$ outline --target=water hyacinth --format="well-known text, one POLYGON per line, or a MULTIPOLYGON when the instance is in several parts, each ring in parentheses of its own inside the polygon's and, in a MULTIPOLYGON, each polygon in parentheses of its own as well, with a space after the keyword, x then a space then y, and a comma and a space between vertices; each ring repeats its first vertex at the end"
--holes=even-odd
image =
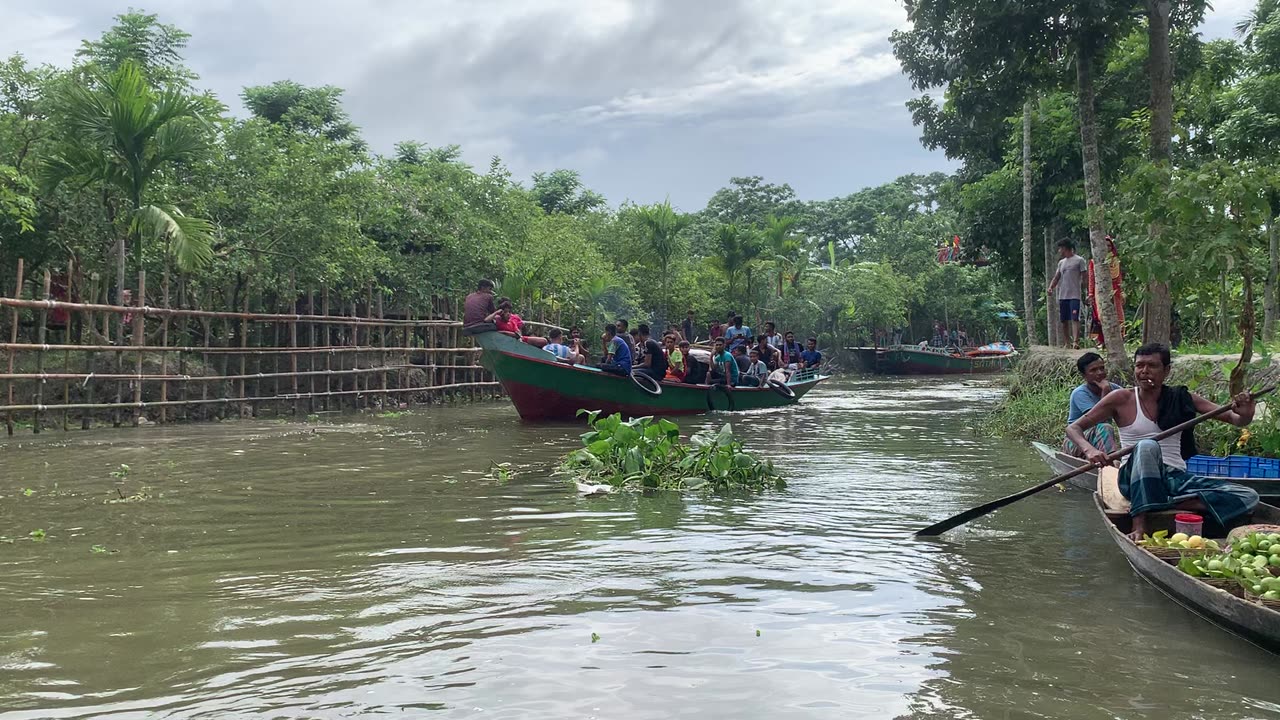
POLYGON ((619 413, 599 418, 599 412, 579 411, 587 416, 590 430, 581 436, 584 447, 567 454, 559 469, 577 482, 607 483, 615 488, 633 490, 655 489, 680 491, 734 489, 760 490, 769 487, 786 487, 770 461, 762 461, 745 452, 742 443, 733 436, 731 426, 726 424, 717 431, 695 433, 687 444, 680 440, 679 426, 669 420, 645 416, 624 421, 619 413))

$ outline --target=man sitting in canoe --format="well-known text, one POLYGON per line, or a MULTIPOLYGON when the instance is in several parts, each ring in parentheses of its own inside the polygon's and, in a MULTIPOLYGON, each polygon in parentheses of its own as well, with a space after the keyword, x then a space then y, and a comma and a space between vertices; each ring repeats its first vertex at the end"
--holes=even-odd
POLYGON ((726 344, 724 337, 715 338, 713 348, 711 378, 712 384, 721 383, 733 387, 738 384, 739 376, 739 371, 737 363, 733 356, 725 350, 726 344))
MULTIPOLYGON (((1067 429, 1068 438, 1080 448, 1089 462, 1100 467, 1109 463, 1104 452, 1090 443, 1086 433, 1101 423, 1113 421, 1118 425, 1121 446, 1137 448, 1125 460, 1119 472, 1119 491, 1131 502, 1132 530, 1130 538, 1138 539, 1148 532, 1147 517, 1149 512, 1173 509, 1207 512, 1222 526, 1251 512, 1258 502, 1258 494, 1249 488, 1219 480, 1191 475, 1187 472, 1182 438, 1175 436, 1156 442, 1152 438, 1161 432, 1216 407, 1211 401, 1189 392, 1185 386, 1164 387, 1171 365, 1168 347, 1158 343, 1150 343, 1139 348, 1135 354, 1136 389, 1110 392, 1067 429)), ((1256 404, 1247 392, 1233 398, 1232 409, 1216 419, 1240 427, 1247 426, 1253 419, 1256 404)), ((1193 440, 1188 449, 1194 454, 1193 440)))
MULTIPOLYGON (((1095 352, 1087 352, 1077 359, 1077 367, 1084 380, 1082 384, 1075 388, 1070 395, 1068 425, 1073 423, 1084 415, 1112 391, 1120 390, 1121 386, 1107 380, 1105 360, 1095 352)), ((1086 437, 1091 445, 1104 453, 1109 454, 1120 449, 1116 427, 1110 423, 1101 423, 1086 431, 1086 437)), ((1068 438, 1063 442, 1063 452, 1076 457, 1084 458, 1084 452, 1068 438)))
POLYGON ((492 331, 496 329, 489 317, 496 312, 494 297, 494 283, 487 279, 481 279, 475 292, 470 293, 465 299, 464 304, 463 335, 471 335, 492 331))
POLYGON ((643 350, 640 363, 634 367, 633 372, 647 375, 660 384, 665 378, 668 365, 667 357, 660 343, 651 337, 650 325, 642 324, 638 326, 639 334, 639 345, 643 350))

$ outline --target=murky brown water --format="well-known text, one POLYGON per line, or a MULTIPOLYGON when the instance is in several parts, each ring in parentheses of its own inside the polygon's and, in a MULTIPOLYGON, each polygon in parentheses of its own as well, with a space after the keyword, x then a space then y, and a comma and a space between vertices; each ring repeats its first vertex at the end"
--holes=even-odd
POLYGON ((576 442, 578 428, 521 425, 508 406, 429 410, 398 418, 358 419, 317 429, 255 422, 23 437, 0 445, 0 535, 18 540, 0 547, 0 718, 344 718, 381 716, 469 718, 1237 718, 1280 717, 1278 658, 1234 639, 1183 610, 1135 577, 1105 537, 1084 494, 1051 492, 1015 505, 940 543, 905 539, 912 528, 1044 478, 1046 471, 1025 447, 977 439, 967 425, 999 393, 985 382, 847 380, 822 388, 797 408, 734 418, 750 446, 774 457, 792 482, 788 490, 755 497, 617 497, 582 499, 546 475, 546 467, 576 442), (518 476, 504 484, 484 476, 492 461, 515 463, 518 476), (123 462, 132 469, 122 484, 107 475, 123 462), (146 500, 105 504, 148 487, 146 500), (25 539, 37 527, 47 534, 41 543, 25 539))

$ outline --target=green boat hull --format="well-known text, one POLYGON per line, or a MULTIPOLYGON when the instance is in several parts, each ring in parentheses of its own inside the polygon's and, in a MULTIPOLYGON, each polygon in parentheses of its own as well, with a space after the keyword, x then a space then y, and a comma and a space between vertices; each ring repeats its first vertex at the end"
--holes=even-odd
POLYGON ((647 393, 629 378, 588 367, 557 362, 549 353, 499 333, 484 333, 473 337, 484 350, 481 363, 494 373, 523 419, 532 421, 573 420, 580 409, 597 410, 607 414, 617 412, 629 417, 652 415, 663 416, 691 415, 715 411, 740 411, 770 409, 794 404, 826 377, 816 376, 787 384, 794 397, 772 388, 732 388, 664 382, 659 396, 647 393))
POLYGON ((916 375, 976 374, 1003 372, 1009 368, 1018 353, 973 357, 962 354, 953 354, 931 349, 922 349, 912 346, 893 346, 875 349, 872 371, 883 374, 916 375))

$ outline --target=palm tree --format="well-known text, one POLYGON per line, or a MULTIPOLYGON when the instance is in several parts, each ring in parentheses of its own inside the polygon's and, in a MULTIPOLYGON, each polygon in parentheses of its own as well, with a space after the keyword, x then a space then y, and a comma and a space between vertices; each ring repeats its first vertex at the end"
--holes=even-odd
POLYGON ((588 281, 583 287, 583 305, 591 314, 592 325, 601 326, 608 320, 608 314, 605 304, 610 297, 621 288, 606 276, 601 276, 588 281))
POLYGON ((691 216, 677 213, 667 200, 660 204, 637 208, 635 212, 648 248, 659 262, 662 285, 662 312, 661 321, 665 322, 669 309, 668 283, 670 262, 679 249, 679 233, 691 223, 691 216))
POLYGON ((73 83, 59 100, 61 113, 68 121, 68 132, 43 168, 45 184, 51 189, 64 182, 75 182, 81 187, 98 184, 123 194, 129 204, 126 232, 116 237, 117 280, 121 289, 125 288, 126 236, 135 242, 134 253, 140 263, 143 241, 164 242, 167 256, 171 255, 181 271, 197 269, 212 260, 213 225, 208 220, 186 216, 178 207, 162 202, 144 203, 163 168, 195 158, 210 146, 208 126, 201 114, 202 101, 173 87, 160 91, 151 88, 138 64, 128 60, 110 74, 92 73, 85 84, 73 83))
POLYGON ((777 273, 777 297, 782 298, 784 277, 788 268, 794 267, 800 248, 799 239, 791 232, 799 219, 788 216, 778 217, 769 213, 765 219, 765 225, 762 236, 764 244, 769 251, 777 273))
POLYGON ((733 224, 719 225, 716 234, 716 241, 719 253, 715 260, 725 274, 730 299, 735 297, 735 285, 740 275, 749 269, 751 264, 761 251, 759 240, 753 229, 743 228, 733 224))

